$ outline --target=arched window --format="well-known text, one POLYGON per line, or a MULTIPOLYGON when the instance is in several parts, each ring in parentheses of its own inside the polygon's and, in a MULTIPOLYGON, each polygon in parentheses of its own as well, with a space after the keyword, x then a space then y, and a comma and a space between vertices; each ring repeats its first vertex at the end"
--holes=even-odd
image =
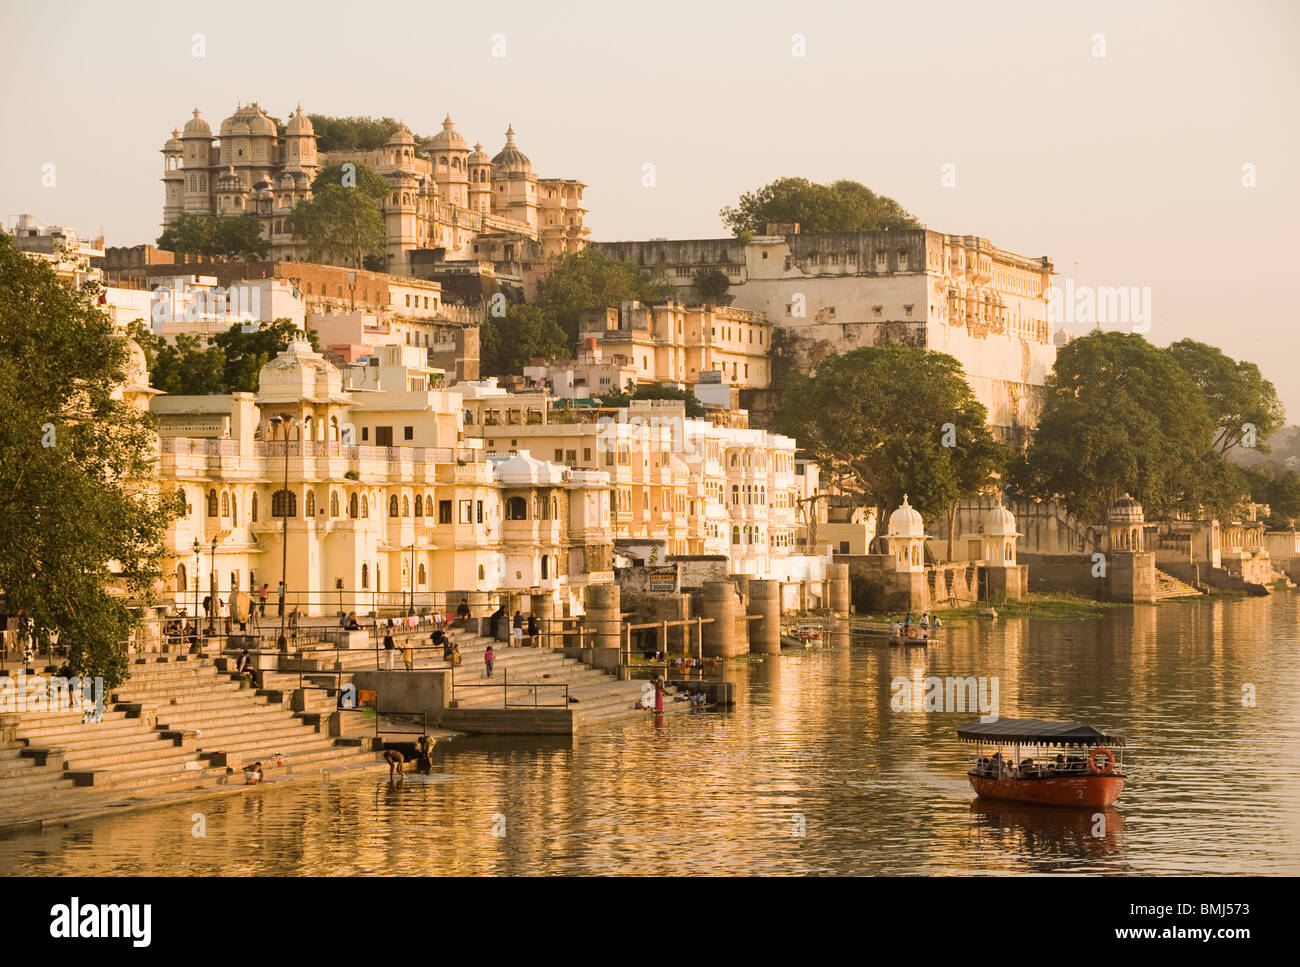
POLYGON ((914 545, 911 550, 911 563, 914 565, 920 565, 920 548, 914 545))
POLYGON ((426 583, 426 568, 424 563, 418 563, 417 577, 418 585, 423 587, 426 583))
POLYGON ((549 559, 548 555, 541 555, 541 579, 546 580, 549 576, 549 559))
POLYGON ((305 516, 312 519, 316 513, 316 504, 314 490, 308 489, 306 496, 305 516))
POLYGON ((740 529, 738 525, 733 525, 731 543, 734 545, 740 545, 740 529))
POLYGON ((252 496, 251 505, 251 515, 252 521, 256 522, 258 519, 258 498, 255 491, 252 496))
POLYGON ((512 497, 507 500, 506 509, 506 520, 524 520, 528 519, 527 508, 527 501, 522 497, 512 497))
POLYGON ((546 497, 540 497, 537 502, 538 504, 538 515, 539 519, 547 520, 551 519, 551 505, 546 497))
POLYGON ((231 491, 231 510, 232 526, 237 526, 239 522, 238 509, 238 495, 231 491))
POLYGON ((349 517, 353 519, 357 519, 359 512, 358 496, 355 492, 350 495, 349 502, 349 517))
POLYGON ((425 514, 430 517, 433 517, 435 512, 435 507, 433 495, 430 493, 425 495, 425 514))
POLYGON ((187 570, 183 562, 177 565, 175 580, 175 590, 178 594, 182 594, 188 590, 187 570))
POLYGON ((177 512, 181 517, 187 516, 189 511, 186 494, 184 488, 178 488, 175 493, 175 497, 177 512))
POLYGON ((337 491, 331 491, 330 498, 330 517, 338 517, 340 513, 340 506, 339 495, 337 491))
POLYGON ((1005 543, 1004 560, 1011 561, 1013 558, 1013 547, 1012 542, 1009 541, 1005 543))
POLYGON ((738 506, 740 502, 740 490, 739 485, 733 484, 731 488, 731 502, 733 506, 738 506))
POLYGON ((221 508, 221 517, 230 517, 230 505, 229 494, 226 492, 222 492, 220 496, 221 508))
POLYGON ((207 512, 207 516, 213 518, 218 517, 218 501, 215 489, 209 491, 207 502, 208 506, 207 512))
POLYGON ((552 519, 559 520, 558 503, 558 498, 552 495, 551 502, 551 509, 552 519))
POLYGON ((399 516, 399 501, 398 496, 395 494, 390 496, 389 507, 389 517, 395 517, 399 516))
POLYGON ((424 516, 423 495, 418 493, 415 497, 414 506, 414 516, 418 518, 424 516))
POLYGON ((272 516, 278 518, 297 516, 296 507, 296 494, 292 491, 282 489, 274 492, 272 496, 272 516))
POLYGON ((231 571, 229 575, 229 587, 232 592, 239 588, 239 578, 238 571, 231 571))
POLYGON ((478 567, 478 580, 482 582, 485 578, 485 566, 480 564, 478 567))
POLYGON ((330 442, 339 442, 339 425, 337 417, 330 417, 330 442))
POLYGON ((411 517, 411 506, 409 496, 404 495, 402 498, 402 517, 411 517))
POLYGON ((369 505, 367 495, 361 495, 361 517, 364 519, 368 519, 369 515, 369 505))
POLYGON ((369 569, 367 563, 363 563, 361 570, 361 586, 364 590, 369 588, 369 569))

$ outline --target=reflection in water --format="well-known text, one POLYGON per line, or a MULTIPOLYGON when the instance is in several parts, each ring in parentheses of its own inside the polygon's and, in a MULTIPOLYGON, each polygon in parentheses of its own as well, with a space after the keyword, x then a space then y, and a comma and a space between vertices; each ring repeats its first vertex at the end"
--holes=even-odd
POLYGON ((925 651, 849 642, 843 633, 830 635, 825 647, 729 663, 739 702, 731 713, 693 710, 566 739, 472 739, 435 748, 435 773, 390 786, 386 771, 275 789, 274 783, 234 796, 116 816, 0 842, 0 873, 318 874, 698 873, 1299 873, 1300 864, 1300 754, 1293 737, 1300 714, 1300 612, 1295 594, 1269 598, 1200 600, 1111 612, 1089 620, 950 623, 941 643, 925 651), (954 729, 977 714, 890 711, 892 677, 998 676, 1002 716, 1080 719, 1128 738, 1126 793, 1105 815, 1105 836, 1094 836, 1095 814, 974 801, 954 729), (204 814, 207 835, 195 837, 195 812, 204 814), (1247 684, 1258 695, 1253 708, 1241 702, 1247 684))

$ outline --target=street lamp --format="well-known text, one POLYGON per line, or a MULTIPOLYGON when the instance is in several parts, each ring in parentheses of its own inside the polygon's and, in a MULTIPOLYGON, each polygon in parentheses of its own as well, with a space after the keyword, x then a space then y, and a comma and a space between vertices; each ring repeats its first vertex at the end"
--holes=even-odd
POLYGON ((201 546, 199 541, 196 536, 193 543, 194 562, 194 604, 193 619, 197 637, 198 620, 197 613, 199 609, 199 602, 198 598, 199 586, 199 574, 201 563, 201 546))
POLYGON ((211 608, 209 614, 209 620, 208 631, 210 636, 215 633, 215 619, 219 601, 217 576, 215 569, 215 553, 222 537, 218 534, 213 536, 211 541, 210 572, 210 582, 211 608))
POLYGON ((284 485, 281 493, 282 529, 282 562, 279 615, 280 619, 280 630, 277 642, 278 651, 287 651, 287 641, 285 633, 285 610, 287 603, 287 529, 290 504, 288 487, 289 449, 288 444, 289 440, 288 435, 289 427, 297 422, 293 417, 287 414, 281 414, 271 418, 270 422, 273 427, 282 427, 284 434, 284 485))

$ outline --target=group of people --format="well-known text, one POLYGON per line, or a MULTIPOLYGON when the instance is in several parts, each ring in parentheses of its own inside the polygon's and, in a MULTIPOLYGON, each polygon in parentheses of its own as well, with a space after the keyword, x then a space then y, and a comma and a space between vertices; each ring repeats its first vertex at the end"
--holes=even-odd
POLYGON ((897 621, 891 622, 891 636, 897 638, 928 638, 930 631, 942 628, 942 623, 938 615, 932 617, 924 611, 918 623, 909 611, 901 623, 897 621))
POLYGON ((990 757, 982 757, 977 761, 974 771, 977 776, 996 779, 1024 779, 1045 778, 1060 774, 1083 773, 1087 771, 1087 760, 1081 757, 1058 754, 1053 761, 1040 763, 1029 757, 1022 759, 1018 766, 1014 762, 1006 761, 999 751, 990 757))
MULTIPOLYGON (((415 765, 417 772, 426 775, 432 772, 432 764, 431 753, 436 741, 427 735, 420 735, 415 741, 415 765)), ((404 771, 406 759, 402 752, 396 749, 386 749, 383 758, 390 768, 390 782, 404 778, 404 771)))

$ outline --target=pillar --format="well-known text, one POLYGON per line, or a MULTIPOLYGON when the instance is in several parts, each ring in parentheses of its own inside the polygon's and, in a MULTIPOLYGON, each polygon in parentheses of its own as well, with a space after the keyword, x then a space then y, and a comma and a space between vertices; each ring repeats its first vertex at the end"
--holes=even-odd
POLYGON ((562 643, 561 639, 552 636, 556 629, 553 622, 555 607, 554 598, 548 593, 531 594, 530 607, 530 614, 537 618, 539 629, 539 643, 544 647, 559 647, 562 643))
POLYGON ((849 567, 848 563, 835 563, 827 565, 828 605, 830 610, 838 617, 849 617, 851 604, 850 590, 849 567))
POLYGON ((749 604, 749 612, 762 615, 761 619, 752 623, 750 627, 749 653, 770 654, 779 654, 781 649, 780 630, 780 585, 779 581, 754 579, 749 582, 750 595, 749 604))
POLYGON ((736 632, 737 615, 740 611, 738 597, 731 581, 714 581, 705 583, 703 591, 703 616, 714 620, 703 625, 703 637, 702 648, 703 656, 716 658, 731 657, 739 653, 736 632))
POLYGON ((586 590, 586 608, 588 636, 587 643, 592 649, 593 665, 608 670, 616 669, 620 663, 622 622, 621 617, 621 598, 620 587, 616 584, 589 585, 586 590))

